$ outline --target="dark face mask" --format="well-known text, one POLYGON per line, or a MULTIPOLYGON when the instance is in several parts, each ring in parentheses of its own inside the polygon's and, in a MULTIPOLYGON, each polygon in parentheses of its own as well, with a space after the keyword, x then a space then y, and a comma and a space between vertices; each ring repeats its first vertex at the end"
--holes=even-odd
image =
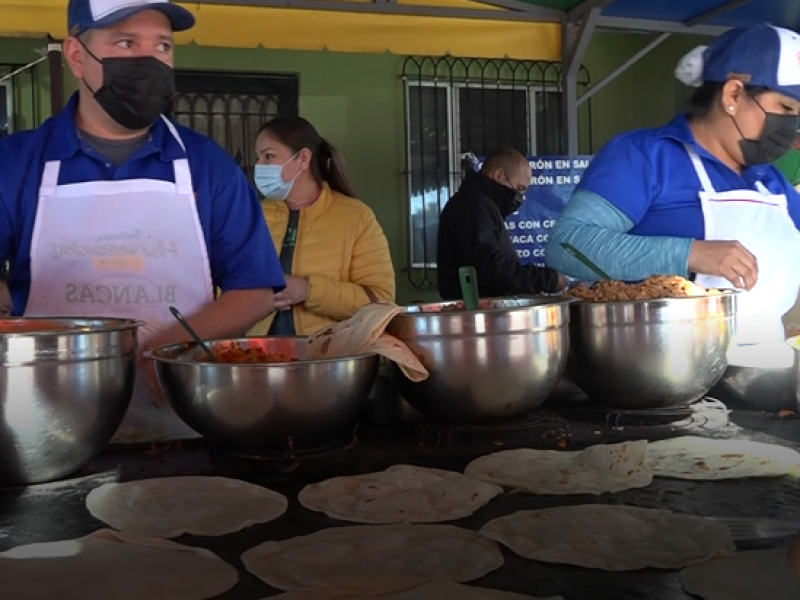
POLYGON ((515 188, 510 180, 506 174, 506 179, 509 185, 509 191, 513 193, 513 196, 510 201, 510 215, 517 211, 520 207, 524 200, 524 195, 515 188))
POLYGON ((133 57, 112 57, 99 59, 86 49, 91 56, 101 64, 103 75, 103 85, 95 91, 90 88, 97 102, 114 121, 127 129, 140 130, 149 128, 169 106, 175 90, 175 81, 173 69, 153 56, 133 57))
POLYGON ((744 164, 747 167, 772 163, 782 157, 789 150, 793 143, 800 123, 800 117, 793 115, 778 114, 765 111, 757 101, 759 107, 765 114, 764 128, 758 139, 748 139, 743 136, 739 143, 742 152, 744 164))

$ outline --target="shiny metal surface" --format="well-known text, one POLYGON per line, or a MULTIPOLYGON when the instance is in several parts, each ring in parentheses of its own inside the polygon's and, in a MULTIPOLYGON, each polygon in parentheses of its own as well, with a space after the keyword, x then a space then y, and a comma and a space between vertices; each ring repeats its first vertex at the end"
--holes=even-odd
POLYGON ((726 356, 735 323, 736 293, 722 293, 699 297, 595 303, 581 302, 572 304, 570 323, 571 347, 567 370, 577 385, 593 400, 609 407, 628 409, 664 408, 691 403, 706 395, 722 376, 727 366, 726 356))
POLYGON ((502 298, 481 300, 482 309, 477 311, 448 311, 443 308, 463 306, 458 301, 409 306, 389 324, 387 331, 407 344, 431 374, 427 380, 417 383, 410 382, 392 362, 388 368, 389 376, 402 397, 425 417, 453 424, 481 423, 488 418, 516 418, 535 410, 548 398, 564 372, 569 346, 568 322, 570 298, 502 298))
POLYGON ((800 336, 796 336, 787 340, 787 344, 794 350, 794 360, 790 375, 790 379, 792 390, 793 410, 800 414, 800 336))
POLYGON ((776 412, 780 410, 794 410, 797 403, 792 368, 761 368, 729 366, 725 371, 720 381, 708 394, 721 401, 731 408, 738 408, 776 412))
POLYGON ((121 424, 132 397, 135 377, 138 322, 110 319, 0 319, 0 485, 5 486, 47 482, 66 476, 81 468, 103 450, 121 424), (58 332, 1 333, 37 322, 66 328, 58 332))
MULTIPOLYGON (((220 447, 258 449, 286 449, 289 437, 297 447, 325 442, 354 422, 373 385, 379 362, 377 355, 265 364, 233 364, 202 362, 203 353, 196 343, 166 345, 144 354, 156 361, 157 372, 171 405, 178 416, 212 443, 220 447)), ((272 337, 208 341, 208 345, 213 350, 235 343, 245 347, 259 346, 271 353, 284 353, 302 360, 306 355, 306 337, 272 337)))

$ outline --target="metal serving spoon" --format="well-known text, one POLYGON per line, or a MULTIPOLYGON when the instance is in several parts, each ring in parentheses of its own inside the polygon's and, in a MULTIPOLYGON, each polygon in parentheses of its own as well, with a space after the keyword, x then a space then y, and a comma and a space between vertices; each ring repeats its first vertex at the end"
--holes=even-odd
POLYGON ((189 324, 177 308, 170 305, 169 310, 182 327, 186 330, 195 341, 209 357, 212 362, 217 362, 216 357, 211 350, 189 324))

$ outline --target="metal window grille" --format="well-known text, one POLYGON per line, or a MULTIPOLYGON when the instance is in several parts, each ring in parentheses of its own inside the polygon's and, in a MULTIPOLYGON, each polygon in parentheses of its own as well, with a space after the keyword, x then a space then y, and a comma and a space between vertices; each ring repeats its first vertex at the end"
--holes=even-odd
MULTIPOLYGON (((408 274, 411 284, 418 289, 435 288, 436 246, 439 214, 449 198, 457 189, 463 176, 462 156, 469 152, 481 156, 500 146, 510 146, 527 155, 557 155, 566 152, 567 144, 561 93, 561 63, 540 61, 488 60, 445 56, 441 57, 407 57, 403 64, 402 75, 405 91, 407 161, 405 170, 409 211, 409 253, 408 274)), ((589 86, 589 72, 582 66, 578 76, 579 93, 589 86)))
POLYGON ((38 65, 21 70, 26 65, 18 64, 0 64, 0 77, 18 72, 8 79, 0 83, 0 138, 14 132, 38 127, 43 121, 40 106, 40 93, 37 78, 38 65), (29 111, 22 110, 27 105, 29 111))
POLYGON ((228 74, 212 72, 180 71, 176 74, 176 95, 169 115, 176 121, 213 139, 236 159, 251 181, 255 162, 255 139, 259 129, 266 121, 279 116, 295 116, 299 113, 298 78, 294 75, 228 74))

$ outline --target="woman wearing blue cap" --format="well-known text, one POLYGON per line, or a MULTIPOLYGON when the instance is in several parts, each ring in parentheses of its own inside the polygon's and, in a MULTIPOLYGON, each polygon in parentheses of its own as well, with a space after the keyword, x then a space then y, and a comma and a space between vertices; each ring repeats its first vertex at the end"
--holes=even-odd
POLYGON ((593 280, 597 278, 559 245, 569 241, 615 279, 633 281, 657 274, 671 274, 690 278, 703 287, 745 289, 739 305, 737 334, 728 358, 731 365, 768 367, 789 366, 793 355, 783 342, 782 316, 795 304, 800 286, 800 196, 772 163, 790 148, 800 121, 800 35, 789 30, 761 24, 729 30, 706 47, 697 48, 682 59, 675 74, 683 83, 696 87, 688 114, 680 114, 663 127, 625 133, 611 140, 595 157, 550 236, 546 252, 548 265, 578 279, 593 280))

